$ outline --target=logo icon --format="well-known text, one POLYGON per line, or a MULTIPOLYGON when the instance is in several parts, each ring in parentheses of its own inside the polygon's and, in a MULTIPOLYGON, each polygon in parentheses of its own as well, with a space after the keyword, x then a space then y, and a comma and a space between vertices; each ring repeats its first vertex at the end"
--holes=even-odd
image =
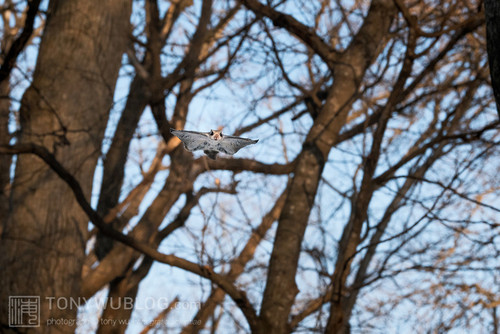
POLYGON ((9 327, 40 327, 40 296, 9 296, 9 327))

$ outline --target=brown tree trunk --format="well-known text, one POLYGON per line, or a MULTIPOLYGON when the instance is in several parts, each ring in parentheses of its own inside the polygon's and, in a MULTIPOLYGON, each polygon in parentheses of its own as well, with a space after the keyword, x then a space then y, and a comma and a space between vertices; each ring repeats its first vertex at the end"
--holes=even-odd
POLYGON ((488 57, 491 77, 492 87, 493 89, 497 107, 497 111, 500 117, 500 2, 497 0, 484 0, 486 24, 487 46, 488 57))
MULTIPOLYGON (((103 163, 103 174, 99 201, 97 207, 97 212, 104 217, 110 209, 114 208, 118 203, 120 192, 122 186, 125 173, 125 165, 131 140, 141 116, 147 103, 146 85, 143 79, 136 75, 130 85, 130 93, 120 119, 110 148, 103 163)), ((94 249, 99 261, 109 253, 113 245, 113 241, 98 232, 94 249)), ((112 224, 114 228, 121 229, 122 227, 112 224)))
POLYGON ((373 178, 381 153, 381 147, 389 118, 394 108, 403 96, 403 89, 412 69, 414 50, 416 46, 416 38, 414 34, 410 33, 408 39, 405 59, 394 88, 386 104, 382 110, 376 129, 373 134, 370 152, 364 160, 363 167, 363 176, 359 192, 351 199, 351 215, 347 224, 344 229, 339 245, 337 258, 332 280, 333 290, 331 301, 330 314, 326 329, 326 333, 347 333, 350 331, 348 311, 345 305, 346 281, 351 269, 351 265, 361 239, 361 233, 363 225, 368 216, 368 208, 374 192, 376 188, 373 182, 373 178))
MULTIPOLYGON (((111 0, 106 2, 93 0, 50 1, 46 28, 42 39, 32 84, 23 97, 21 108, 21 143, 32 142, 46 147, 79 181, 86 195, 90 198, 93 175, 113 98, 114 89, 127 39, 132 1, 111 0)), ((2 275, 0 285, 0 313, 2 326, 8 326, 8 297, 14 295, 40 296, 40 328, 34 328, 32 332, 73 332, 77 309, 68 299, 79 297, 81 271, 85 247, 88 220, 74 199, 70 190, 40 159, 30 155, 20 155, 17 162, 11 197, 12 207, 4 227, 0 247, 2 275), (51 319, 68 319, 69 325, 49 326, 51 319), (50 304, 47 297, 66 298, 65 302, 50 304)))
MULTIPOLYGON (((232 282, 236 281, 240 275, 244 272, 246 266, 253 257, 258 246, 274 223, 279 217, 283 208, 286 195, 286 189, 277 200, 274 206, 263 218, 261 223, 254 231, 239 255, 231 264, 227 277, 232 282)), ((181 334, 194 334, 200 332, 211 317, 213 317, 216 307, 224 301, 225 292, 219 287, 214 290, 200 308, 190 324, 187 325, 182 329, 181 334)))
MULTIPOLYGON (((395 12, 394 2, 387 0, 374 0, 362 27, 349 46, 337 62, 329 64, 336 77, 324 105, 305 141, 288 194, 279 222, 269 268, 268 277, 261 308, 261 333, 289 333, 288 319, 297 291, 295 279, 302 241, 313 205, 324 165, 331 148, 347 118, 352 98, 357 92, 366 70, 375 59, 384 42, 385 37, 395 12)), ((244 1, 248 6, 253 7, 250 1, 244 1)))
MULTIPOLYGON (((2 233, 3 228, 8 212, 8 204, 10 181, 10 177, 11 155, 0 155, 0 236, 2 233)), ((0 83, 0 145, 5 145, 9 144, 10 138, 8 127, 10 109, 9 90, 9 80, 5 80, 0 83)))
POLYGON ((126 276, 115 279, 110 283, 106 306, 100 319, 99 325, 97 333, 100 334, 125 333, 133 310, 133 305, 136 299, 140 282, 148 273, 154 261, 150 258, 146 257, 137 270, 130 269, 126 276))

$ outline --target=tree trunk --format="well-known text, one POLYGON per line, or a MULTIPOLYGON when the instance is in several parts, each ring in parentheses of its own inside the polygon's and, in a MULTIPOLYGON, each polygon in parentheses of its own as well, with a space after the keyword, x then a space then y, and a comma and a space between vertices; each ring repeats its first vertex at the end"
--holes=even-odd
MULTIPOLYGON (((10 182, 10 168, 12 159, 10 155, 0 155, 0 234, 1 236, 4 224, 4 220, 7 216, 8 212, 8 202, 10 182)), ((9 80, 5 80, 0 83, 0 145, 8 145, 10 140, 10 134, 9 136, 8 126, 10 110, 10 101, 8 97, 10 91, 9 86, 9 80)))
MULTIPOLYGON (((32 142, 46 147, 79 181, 86 195, 90 198, 93 176, 113 98, 114 89, 128 35, 131 1, 111 0, 106 2, 94 0, 77 0, 55 1, 49 3, 47 23, 40 47, 32 84, 25 93, 21 105, 21 143, 32 142)), ((20 155, 17 162, 11 197, 12 206, 5 224, 0 247, 2 275, 0 287, 0 313, 2 326, 8 326, 8 296, 19 295, 40 296, 40 328, 32 328, 32 332, 73 332, 77 309, 68 298, 78 298, 80 291, 80 278, 86 240, 88 219, 79 207, 69 189, 40 159, 30 155, 20 155), (67 319, 66 324, 49 326, 53 319, 67 319), (63 302, 50 304, 48 297, 54 297, 63 302)))
POLYGON ((135 301, 141 280, 148 274, 153 262, 151 258, 146 257, 137 270, 130 269, 124 277, 120 277, 112 281, 110 285, 105 308, 101 317, 98 329, 96 334, 102 334, 125 333, 133 310, 133 305, 135 301))
POLYGON ((384 40, 395 12, 394 2, 387 0, 374 0, 362 27, 337 63, 332 66, 335 78, 325 103, 306 139, 297 166, 279 222, 269 268, 268 277, 261 308, 261 332, 266 333, 285 333, 289 331, 288 324, 288 319, 295 297, 298 292, 295 281, 302 240, 306 229, 325 162, 328 157, 330 150, 347 118, 352 98, 356 93, 366 70, 375 59, 384 44, 384 40))
MULTIPOLYGON (((125 173, 125 165, 128 154, 130 143, 139 121, 147 104, 147 90, 145 82, 140 76, 136 75, 130 85, 130 92, 125 106, 115 132, 111 146, 103 163, 103 174, 100 194, 97 211, 101 216, 105 216, 108 212, 118 204, 121 189, 125 173)), ((113 246, 113 241, 98 232, 96 238, 96 243, 94 249, 96 255, 99 260, 103 259, 109 252, 113 246)), ((113 227, 119 230, 123 228, 113 223, 113 227)))
POLYGON ((484 0, 486 23, 487 44, 487 48, 491 79, 493 89, 497 107, 497 111, 500 117, 500 2, 497 0, 484 0))

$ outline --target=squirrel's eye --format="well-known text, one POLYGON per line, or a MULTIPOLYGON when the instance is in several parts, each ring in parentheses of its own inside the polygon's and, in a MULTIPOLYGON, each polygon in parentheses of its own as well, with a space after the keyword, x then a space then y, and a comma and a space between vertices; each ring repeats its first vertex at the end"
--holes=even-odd
POLYGON ((211 130, 210 133, 211 136, 215 133, 211 130))

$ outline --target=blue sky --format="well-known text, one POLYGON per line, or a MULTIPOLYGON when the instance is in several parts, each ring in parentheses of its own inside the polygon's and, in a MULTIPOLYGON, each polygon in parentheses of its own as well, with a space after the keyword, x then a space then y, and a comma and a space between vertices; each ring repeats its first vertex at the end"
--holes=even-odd
MULTIPOLYGON (((249 173, 235 175, 240 192, 238 196, 209 194, 203 197, 185 225, 161 244, 160 250, 195 261, 217 259, 228 260, 242 248, 251 231, 270 208, 286 184, 286 177, 265 176, 249 173)), ((288 87, 269 60, 269 55, 261 50, 250 56, 244 53, 240 64, 233 68, 231 80, 222 81, 197 96, 190 105, 186 129, 205 131, 223 126, 225 132, 230 134, 237 129, 267 115, 289 103, 297 91, 288 87), (259 96, 268 92, 270 97, 257 100, 259 96), (255 78, 252 86, 246 81, 255 78)), ((436 222, 427 211, 442 188, 432 184, 423 184, 416 189, 415 198, 422 201, 410 209, 402 209, 394 218, 387 232, 387 238, 396 235, 409 226, 416 224, 412 232, 421 233, 389 261, 390 269, 395 271, 411 266, 412 259, 404 258, 415 249, 431 249, 419 259, 424 265, 439 256, 430 246, 443 239, 443 249, 454 250, 458 262, 464 254, 486 252, 499 241, 495 238, 492 245, 480 250, 464 237, 453 243, 453 221, 468 218, 474 221, 500 221, 498 213, 446 195, 439 204, 450 202, 447 207, 432 212, 450 220, 449 226, 436 222)), ((371 141, 370 134, 343 143, 331 150, 303 244, 306 249, 317 248, 331 256, 322 264, 330 274, 334 265, 337 242, 350 212, 349 202, 342 196, 345 191, 349 195, 354 187, 359 185, 361 175, 358 166, 371 141)), ((197 310, 197 303, 204 300, 210 292, 210 282, 184 271, 162 264, 154 264, 149 274, 141 283, 137 303, 128 332, 133 334, 162 310, 159 303, 146 305, 147 301, 172 300, 177 296, 191 307, 175 310, 168 318, 168 327, 187 324, 197 310)), ((365 321, 377 332, 377 328, 396 333, 416 325, 411 320, 417 303, 419 318, 425 319, 430 309, 425 305, 426 297, 409 298, 395 307, 390 318, 367 319, 371 313, 361 313, 379 302, 383 311, 391 298, 396 298, 416 285, 429 286, 443 278, 434 273, 408 271, 380 282, 362 292, 356 312, 359 324, 365 321)), ((301 149, 301 143, 313 120, 307 115, 292 121, 292 112, 243 136, 260 139, 259 143, 238 152, 236 158, 246 157, 269 163, 285 163, 284 146, 291 161, 301 149), (283 137, 277 132, 280 127, 283 131, 283 137)), ((446 110, 458 100, 460 93, 451 92, 445 99, 426 103, 412 111, 418 116, 411 118, 397 118, 390 122, 388 131, 397 135, 393 142, 386 141, 387 150, 380 164, 384 168, 395 162, 410 148, 421 133, 430 123, 437 105, 446 110)), ((141 181, 139 163, 145 169, 150 163, 160 139, 150 111, 146 109, 137 131, 142 137, 133 141, 129 153, 124 190, 130 189, 141 181)), ((248 288, 250 297, 258 308, 265 281, 265 268, 272 246, 273 227, 258 250, 255 259, 248 265, 250 274, 243 275, 238 283, 248 288)), ((498 198, 498 167, 494 158, 481 161, 485 166, 474 166, 475 172, 463 176, 463 182, 451 183, 462 191, 473 190, 479 182, 484 188, 491 179, 492 192, 481 199, 493 205, 498 198)), ((316 295, 329 281, 317 273, 320 264, 304 253, 300 260, 301 270, 297 276, 300 292, 298 299, 316 295)), ((452 170, 461 168, 472 157, 468 146, 445 157, 431 170, 428 177, 445 183, 452 170)), ((128 92, 130 65, 124 65, 115 93, 115 101, 106 132, 106 139, 111 138, 128 92)), ((36 58, 36 47, 32 46, 24 54, 13 77, 21 82, 13 91, 13 109, 18 110, 20 97, 29 83, 23 78, 32 71, 36 58)), ((378 191, 370 207, 371 222, 380 218, 402 180, 394 180, 378 191)), ((283 57, 291 78, 306 86, 309 79, 304 65, 305 57, 294 54, 283 57)), ((191 21, 199 10, 197 1, 174 32, 179 44, 187 41, 186 34, 193 33, 191 21)), ((450 276, 450 280, 478 281, 493 287, 498 275, 481 271, 450 276)), ((201 176, 195 183, 195 190, 207 185, 213 186, 217 177, 224 186, 231 182, 230 172, 212 171, 201 176)), ((132 223, 137 221, 162 187, 168 171, 161 171, 132 223)), ((98 318, 96 303, 89 303, 79 314, 94 329, 98 318)), ((277 29, 274 35, 280 42, 296 51, 303 51, 295 39, 277 29)), ((497 116, 490 103, 477 122, 485 124, 497 116)), ((96 205, 102 170, 100 164, 96 170, 92 201, 96 205)), ((183 195, 164 219, 164 225, 172 220, 185 201, 183 195)), ((308 9, 299 12, 289 4, 283 10, 296 14, 298 19, 308 22, 308 9)), ((230 299, 224 304, 245 327, 245 321, 230 299)), ((470 235, 484 236, 486 226, 479 223, 470 227, 470 235)), ((385 253, 393 249, 402 239, 396 239, 383 244, 378 248, 385 253)), ((175 98, 174 93, 166 99, 167 115, 171 116, 175 98)), ((435 78, 436 84, 447 77, 451 67, 445 67, 435 78)), ((386 87, 382 84, 367 92, 368 97, 383 93, 386 87)), ((166 50, 166 55, 182 54, 183 46, 179 45, 166 50)), ((399 44, 393 57, 401 56, 405 49, 399 44)), ((231 320, 225 316, 222 326, 232 329, 231 320)), ((353 111, 363 110, 363 102, 353 105, 353 111)), ((227 265, 222 261, 216 265, 217 270, 227 269, 227 265)), ((489 91, 484 87, 478 94, 478 102, 485 102, 479 97, 489 91)), ((348 37, 338 39, 339 45, 347 45, 348 37)), ((322 73, 324 66, 316 59, 318 73, 322 73)), ((499 268, 498 261, 490 258, 490 266, 499 268)), ((385 77, 389 81, 396 72, 395 68, 385 77)), ((340 30, 340 36, 347 36, 347 26, 340 30)), ((372 68, 373 73, 380 70, 378 61, 372 68)), ((374 262, 374 268, 384 260, 382 256, 374 262)), ((105 154, 109 140, 105 140, 102 148, 105 154)), ((81 327, 78 331, 86 333, 90 327, 81 327)), ((102 290, 97 297, 102 299, 107 295, 102 290)), ((415 65, 415 74, 421 69, 422 64, 415 65)), ((456 80, 468 79, 466 72, 456 80)), ((315 318, 305 322, 313 327, 315 318)), ((166 63, 165 72, 174 65, 166 63)), ((165 166, 170 164, 169 158, 164 159, 165 166)), ((403 168, 399 175, 409 171, 403 168)), ((11 132, 16 129, 12 121, 11 132)), ((235 25, 243 18, 238 16, 235 25)), ((165 57, 166 62, 175 57, 165 57)), ((132 22, 139 22, 139 15, 132 22)), ((329 24, 325 18, 324 27, 329 24)))

